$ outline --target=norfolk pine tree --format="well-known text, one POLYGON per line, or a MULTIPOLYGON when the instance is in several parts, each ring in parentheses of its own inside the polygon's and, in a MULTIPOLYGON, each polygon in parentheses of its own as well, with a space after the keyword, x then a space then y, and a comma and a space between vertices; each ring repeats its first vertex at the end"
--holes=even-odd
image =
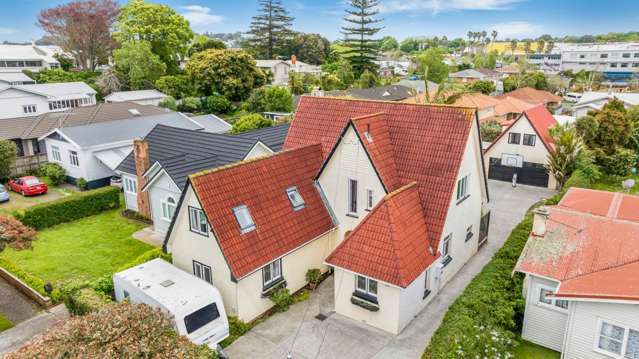
POLYGON ((344 54, 350 63, 353 69, 358 76, 362 74, 365 70, 376 72, 376 66, 374 62, 379 52, 379 45, 377 40, 371 38, 383 28, 372 25, 382 21, 373 17, 380 12, 376 9, 380 2, 379 0, 349 0, 351 9, 346 9, 347 16, 343 20, 353 25, 341 27, 342 32, 345 36, 344 44, 350 49, 344 54))
POLYGON ((259 14, 253 17, 248 34, 252 35, 248 42, 249 49, 257 58, 266 59, 273 59, 284 50, 293 33, 291 29, 293 18, 289 14, 282 4, 281 0, 260 0, 260 5, 259 14))

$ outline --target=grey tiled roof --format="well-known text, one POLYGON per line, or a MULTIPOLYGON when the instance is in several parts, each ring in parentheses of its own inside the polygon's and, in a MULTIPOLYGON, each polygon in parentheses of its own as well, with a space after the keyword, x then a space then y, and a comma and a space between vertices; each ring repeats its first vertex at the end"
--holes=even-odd
POLYGON ((280 124, 275 126, 263 128, 235 135, 240 137, 249 138, 259 140, 266 145, 275 152, 279 152, 282 148, 288 132, 290 124, 286 123, 287 124, 280 124))

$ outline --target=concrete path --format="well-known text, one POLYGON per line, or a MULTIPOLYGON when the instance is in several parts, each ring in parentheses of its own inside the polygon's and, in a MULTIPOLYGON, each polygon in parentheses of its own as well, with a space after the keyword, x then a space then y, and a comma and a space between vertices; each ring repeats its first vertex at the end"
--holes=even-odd
POLYGON ((354 321, 333 312, 333 277, 328 278, 311 296, 308 301, 296 305, 284 313, 278 313, 257 326, 230 346, 225 351, 231 359, 256 358, 283 359, 290 351, 294 359, 323 358, 420 358, 431 337, 440 324, 447 309, 473 278, 484 266, 501 246, 511 231, 531 206, 542 198, 547 198, 553 195, 552 191, 542 188, 521 185, 513 189, 510 183, 489 180, 491 202, 491 224, 487 243, 456 275, 438 294, 431 302, 399 335, 395 336, 354 321), (327 315, 326 320, 320 320, 315 317, 319 314, 327 315))
POLYGON ((8 330, 0 333, 0 357, 18 349, 38 335, 44 332, 60 321, 68 318, 68 312, 64 305, 61 304, 57 306, 45 311, 38 315, 28 320, 23 322, 8 330))
POLYGON ((164 242, 164 237, 154 232, 152 227, 146 227, 132 234, 133 238, 134 238, 150 245, 157 247, 162 247, 164 242))
POLYGON ((0 312, 15 325, 28 319, 36 315, 39 308, 37 304, 23 294, 10 284, 0 277, 0 312))

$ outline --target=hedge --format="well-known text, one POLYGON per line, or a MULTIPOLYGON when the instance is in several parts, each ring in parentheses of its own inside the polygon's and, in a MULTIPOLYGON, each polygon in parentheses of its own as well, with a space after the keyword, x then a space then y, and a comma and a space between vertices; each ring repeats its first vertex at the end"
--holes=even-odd
POLYGON ((114 301, 111 298, 103 293, 87 287, 83 288, 66 287, 63 291, 63 295, 62 295, 65 306, 72 315, 85 315, 89 313, 97 311, 114 301))
POLYGON ((54 287, 51 294, 47 293, 44 289, 45 282, 41 279, 30 274, 21 269, 11 262, 3 258, 0 258, 0 266, 15 276, 42 295, 50 298, 53 303, 58 303, 61 298, 61 294, 58 288, 54 287))
POLYGON ((120 193, 118 188, 114 187, 106 187, 94 190, 76 194, 72 196, 22 209, 15 212, 14 216, 24 224, 39 230, 63 223, 94 215, 107 210, 119 207, 120 203, 120 193))

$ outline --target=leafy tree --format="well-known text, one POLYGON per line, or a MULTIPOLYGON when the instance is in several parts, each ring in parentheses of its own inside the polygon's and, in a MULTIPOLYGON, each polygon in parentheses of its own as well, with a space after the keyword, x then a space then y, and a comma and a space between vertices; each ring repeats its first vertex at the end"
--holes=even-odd
POLYGON ((126 75, 128 87, 133 90, 152 88, 155 82, 165 73, 166 65, 162 61, 159 56, 152 52, 151 43, 144 41, 129 41, 122 44, 122 47, 114 51, 114 62, 117 70, 126 75))
POLYGON ((174 97, 169 96, 165 98, 157 105, 160 107, 169 109, 175 111, 177 111, 177 102, 174 97))
POLYGON ((301 61, 312 64, 319 65, 323 63, 329 58, 331 52, 330 41, 318 34, 296 33, 289 42, 282 54, 287 57, 294 55, 301 61))
POLYGON ((365 70, 361 75, 359 80, 358 81, 358 86, 363 89, 370 88, 377 86, 377 85, 379 81, 375 73, 365 70))
POLYGON ((421 46, 421 41, 417 39, 413 38, 407 38, 403 40, 402 41, 399 46, 401 52, 409 54, 412 53, 419 51, 421 46))
POLYGON ((288 11, 283 6, 281 0, 259 0, 260 5, 259 14, 253 17, 248 34, 250 35, 247 45, 250 51, 259 58, 274 59, 277 55, 282 53, 287 43, 292 36, 291 28, 294 18, 290 16, 288 11))
POLYGON ((255 112, 259 113, 264 112, 284 112, 289 113, 293 111, 293 99, 291 93, 287 88, 278 86, 272 86, 270 87, 263 87, 255 89, 247 101, 248 103, 248 110, 251 112, 255 112))
POLYGON ((564 185, 574 170, 580 153, 583 147, 583 143, 574 127, 570 125, 557 125, 550 129, 550 134, 554 140, 555 146, 550 152, 548 156, 548 163, 546 167, 551 175, 557 180, 557 190, 563 189, 564 185))
POLYGON ((218 93, 231 100, 242 100, 248 97, 253 88, 259 87, 265 83, 265 76, 263 72, 256 67, 255 60, 245 51, 209 49, 195 54, 189 60, 186 65, 185 70, 193 81, 198 91, 202 95, 210 95, 214 93, 218 93))
POLYGON ((291 93, 295 95, 301 95, 305 93, 306 91, 303 80, 303 76, 301 74, 294 71, 290 71, 289 74, 288 86, 291 93))
POLYGON ((57 163, 46 163, 41 165, 38 171, 41 176, 45 176, 49 178, 49 179, 53 185, 59 185, 65 181, 67 176, 64 167, 57 163))
POLYGON ((40 72, 37 76, 37 81, 40 83, 50 83, 71 82, 82 81, 82 78, 79 73, 75 72, 69 72, 64 70, 60 68, 53 68, 40 71, 40 72))
POLYGON ((343 85, 339 78, 334 74, 332 73, 328 73, 330 74, 323 75, 321 79, 321 89, 325 91, 331 91, 341 89, 343 88, 343 85))
POLYGON ((189 97, 182 99, 182 100, 178 105, 177 107, 179 111, 184 112, 191 113, 195 113, 200 111, 202 107, 202 102, 200 98, 198 97, 189 97))
POLYGON ((347 14, 343 21, 353 25, 347 25, 342 27, 342 32, 345 36, 344 44, 348 49, 345 54, 353 69, 357 75, 361 75, 365 70, 376 71, 377 67, 373 61, 375 60, 379 51, 378 41, 371 38, 383 28, 372 26, 382 21, 374 18, 379 12, 377 9, 380 3, 380 0, 349 0, 350 8, 345 10, 347 14))
POLYGON ((224 42, 218 39, 207 39, 201 42, 196 42, 189 48, 188 53, 189 58, 195 53, 203 51, 209 49, 226 49, 227 47, 224 42))
POLYGON ((210 113, 226 113, 230 112, 233 108, 233 104, 227 99, 221 95, 216 93, 209 96, 204 99, 202 105, 203 109, 210 113))
POLYGON ((546 75, 540 72, 534 72, 532 73, 526 73, 515 75, 510 76, 503 81, 504 85, 504 91, 508 92, 515 90, 519 88, 527 87, 531 87, 540 90, 548 90, 548 84, 546 75))
POLYGON ((487 54, 481 53, 475 54, 473 62, 476 68, 481 68, 494 69, 496 65, 498 53, 495 49, 487 54))
MULTIPOLYGON (((38 25, 45 31, 52 42, 74 57, 76 65, 84 69, 94 71, 99 63, 105 62, 116 44, 111 35, 111 29, 119 10, 117 2, 113 0, 88 0, 84 1, 73 1, 53 8, 42 10, 38 17, 38 25)), ((69 63, 64 62, 65 66, 69 63)))
POLYGON ((397 50, 399 49, 399 45, 398 40, 391 36, 384 36, 380 41, 380 50, 386 52, 397 50))
POLYGON ((231 133, 235 134, 261 128, 270 127, 274 125, 273 121, 265 118, 259 114, 254 113, 242 116, 232 125, 231 133))
POLYGON ((194 35, 187 20, 176 12, 170 6, 144 2, 144 0, 131 0, 121 10, 117 20, 115 37, 121 43, 129 41, 148 41, 154 54, 158 55, 165 64, 168 73, 176 73, 178 69, 178 63, 187 53, 188 47, 194 35))
POLYGON ((449 70, 448 66, 443 62, 445 51, 440 48, 430 48, 419 54, 416 58, 418 65, 417 73, 425 74, 427 80, 439 83, 447 79, 449 70))
POLYGON ((481 137, 482 141, 492 142, 500 135, 502 131, 502 127, 500 123, 494 120, 481 123, 480 128, 481 137))
POLYGON ((193 96, 196 94, 196 90, 189 76, 180 74, 181 75, 168 75, 160 77, 155 83, 155 88, 164 93, 175 98, 180 99, 186 97, 193 96))
POLYGON ((15 143, 9 140, 0 140, 0 180, 7 179, 11 173, 11 169, 15 164, 16 157, 17 153, 17 147, 15 143))
POLYGON ((496 88, 495 84, 491 81, 485 80, 479 80, 481 81, 476 81, 472 83, 467 86, 468 90, 474 92, 480 92, 484 94, 488 95, 494 92, 495 92, 496 88))
POLYGON ((69 71, 74 64, 74 59, 66 56, 63 54, 57 53, 53 55, 53 58, 57 60, 60 64, 60 67, 65 71, 69 71))
POLYGON ((117 76, 116 72, 111 69, 105 69, 102 73, 96 80, 95 84, 99 87, 102 94, 107 95, 113 92, 120 90, 122 86, 120 78, 117 76))

